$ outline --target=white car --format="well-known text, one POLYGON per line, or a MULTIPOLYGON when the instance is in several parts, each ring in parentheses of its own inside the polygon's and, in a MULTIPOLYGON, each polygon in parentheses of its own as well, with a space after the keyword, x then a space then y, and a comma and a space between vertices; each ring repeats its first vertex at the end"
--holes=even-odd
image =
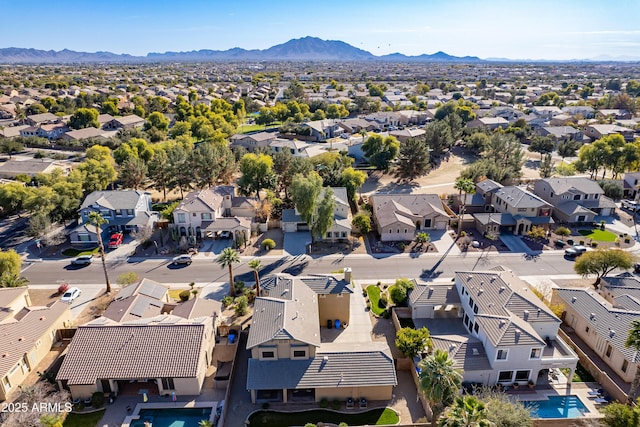
POLYGON ((74 287, 69 289, 62 295, 61 301, 69 303, 72 303, 75 299, 79 297, 81 293, 80 289, 76 287, 74 287))
POLYGON ((565 255, 572 258, 578 257, 587 251, 587 247, 580 245, 576 245, 565 249, 565 255))
POLYGON ((81 255, 83 256, 79 256, 71 261, 72 266, 73 265, 88 265, 92 263, 93 261, 93 256, 91 255, 81 255))

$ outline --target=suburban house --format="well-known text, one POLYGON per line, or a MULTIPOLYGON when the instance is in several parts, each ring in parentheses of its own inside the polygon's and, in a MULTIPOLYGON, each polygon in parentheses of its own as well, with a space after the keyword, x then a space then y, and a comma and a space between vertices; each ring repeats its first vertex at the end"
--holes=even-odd
POLYGON ((399 142, 403 143, 407 141, 412 138, 416 138, 425 135, 426 131, 424 129, 414 128, 410 128, 408 129, 404 129, 392 131, 388 132, 390 136, 394 136, 399 142))
POLYGON ((578 357, 558 336, 558 328, 561 322, 539 298, 511 271, 499 267, 489 271, 464 271, 455 273, 454 284, 424 283, 417 285, 409 294, 409 304, 416 327, 426 326, 430 331, 434 348, 447 351, 454 361, 456 367, 462 369, 465 382, 489 385, 501 384, 505 385, 535 383, 541 378, 545 380, 551 368, 568 368, 571 372, 570 379, 577 366, 578 357))
POLYGON ((27 116, 24 120, 24 123, 31 126, 37 126, 47 124, 59 123, 62 119, 58 116, 52 113, 47 112, 47 113, 36 114, 27 116))
POLYGON ((314 401, 350 398, 376 400, 390 400, 397 381, 393 359, 386 343, 370 341, 370 331, 360 331, 361 326, 351 326, 354 314, 349 311, 352 298, 363 296, 354 294, 351 284, 350 270, 345 269, 344 279, 329 276, 295 277, 285 274, 280 274, 262 279, 260 296, 255 299, 254 316, 247 343, 247 349, 251 351, 247 373, 247 388, 251 394, 252 402, 277 401, 286 402, 300 400, 314 401), (337 342, 341 334, 349 334, 349 327, 359 334, 353 341, 337 342), (335 325, 335 329, 327 327, 335 325))
POLYGON ((301 124, 305 127, 309 128, 310 130, 311 139, 315 141, 324 141, 328 139, 336 137, 339 134, 343 132, 342 128, 339 125, 339 121, 331 119, 324 119, 322 120, 311 121, 301 124))
POLYGON ((640 190, 640 172, 630 172, 624 174, 623 183, 624 197, 628 199, 634 200, 638 197, 638 193, 640 190))
POLYGON ((80 141, 86 139, 95 139, 106 140, 115 135, 116 131, 108 131, 99 129, 92 127, 87 128, 69 131, 63 134, 61 137, 62 140, 73 141, 80 141))
POLYGON ((482 233, 512 233, 516 235, 525 235, 536 225, 548 230, 553 221, 552 216, 553 206, 534 194, 519 187, 513 186, 508 186, 495 189, 491 194, 490 212, 473 214, 477 230, 482 233))
POLYGON ((89 223, 89 213, 98 211, 107 222, 102 225, 102 233, 121 231, 129 232, 138 230, 144 227, 153 227, 159 218, 158 213, 151 210, 151 200, 150 193, 135 190, 115 191, 104 191, 91 192, 85 199, 79 209, 79 225, 69 233, 70 243, 84 245, 97 243, 97 237, 95 233, 95 226, 89 223))
POLYGON ((187 194, 173 212, 174 226, 178 231, 180 236, 193 236, 200 238, 217 235, 221 232, 226 231, 230 232, 234 235, 238 233, 243 233, 246 239, 250 239, 251 225, 256 214, 255 207, 257 200, 241 196, 236 196, 234 186, 216 186, 206 189, 193 191, 187 194))
POLYGON ((584 136, 581 131, 571 126, 546 126, 537 128, 536 131, 539 135, 548 137, 552 139, 557 142, 562 141, 569 141, 573 140, 582 142, 584 136))
POLYGON ((53 123, 49 124, 43 124, 32 126, 27 127, 20 130, 20 136, 25 137, 29 137, 33 136, 48 139, 49 141, 53 141, 63 136, 69 129, 66 124, 62 123, 53 123))
POLYGON ((48 353, 58 338, 58 330, 72 326, 69 304, 59 301, 43 307, 32 306, 26 286, 19 288, 0 288, 0 333, 2 345, 0 351, 0 401, 7 400, 8 395, 17 390, 25 379, 37 366, 48 353))
POLYGON ((504 129, 509 126, 509 122, 505 119, 501 117, 483 117, 467 122, 466 127, 473 129, 478 128, 492 130, 498 129, 499 128, 504 129))
POLYGON ((534 193, 554 206, 553 215, 559 222, 571 224, 578 223, 593 222, 596 216, 611 216, 615 211, 616 206, 612 199, 604 196, 604 192, 598 183, 587 178, 579 177, 563 177, 561 178, 549 178, 537 180, 534 185, 534 193))
POLYGON ((231 142, 231 146, 239 146, 243 147, 249 151, 254 151, 259 148, 266 148, 277 138, 278 134, 273 132, 256 132, 258 133, 246 134, 238 134, 231 136, 230 140, 231 142))
POLYGON ((445 230, 449 223, 450 217, 438 195, 432 194, 374 194, 369 197, 369 203, 372 207, 374 223, 381 241, 410 241, 414 239, 417 232, 436 229, 445 230))
POLYGON ((622 275, 617 277, 603 278, 600 294, 593 289, 561 288, 554 290, 554 300, 563 304, 565 308, 564 323, 592 350, 624 381, 628 383, 632 382, 638 368, 638 363, 635 350, 624 346, 632 321, 640 319, 640 283, 636 278, 622 275))
POLYGON ((611 117, 616 119, 627 120, 632 118, 634 116, 630 112, 625 109, 600 109, 597 113, 598 116, 603 117, 611 117))
POLYGON ((38 174, 48 174, 60 169, 64 175, 68 175, 72 168, 67 164, 54 161, 47 161, 31 159, 25 160, 20 160, 13 158, 1 163, 0 164, 0 178, 13 178, 19 175, 26 175, 30 177, 34 177, 38 174))
POLYGON ((626 141, 632 141, 634 138, 634 133, 633 129, 628 128, 620 126, 613 124, 595 124, 591 125, 588 125, 585 130, 585 135, 594 140, 599 139, 605 136, 611 135, 618 134, 622 135, 626 141))
MULTIPOLYGON (((333 241, 347 239, 351 236, 351 232, 352 228, 351 223, 352 219, 347 192, 345 187, 331 187, 335 203, 333 223, 324 236, 317 240, 333 241)), ((310 229, 308 225, 300 216, 297 210, 293 209, 283 209, 281 225, 284 232, 306 231, 310 229)), ((317 199, 320 200, 324 197, 324 187, 317 199)))
POLYGON ((109 130, 128 129, 139 128, 143 127, 146 120, 134 114, 131 115, 115 118, 103 124, 103 128, 109 130))

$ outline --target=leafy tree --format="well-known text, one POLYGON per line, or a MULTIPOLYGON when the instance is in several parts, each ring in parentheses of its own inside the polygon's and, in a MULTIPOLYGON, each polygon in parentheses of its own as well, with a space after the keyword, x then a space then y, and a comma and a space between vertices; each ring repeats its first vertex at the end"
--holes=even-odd
MULTIPOLYGON (((637 352, 640 352, 640 320, 635 320, 631 322, 631 323, 625 343, 625 348, 631 348, 637 352)), ((636 398, 636 394, 637 390, 640 385, 640 369, 636 369, 636 372, 627 396, 627 402, 630 406, 634 402, 636 398)))
POLYGON ((69 121, 69 127, 73 129, 81 129, 91 127, 99 128, 100 124, 98 121, 99 112, 93 108, 79 108, 71 117, 69 121))
POLYGON ((29 281, 24 277, 17 274, 5 273, 0 276, 0 288, 6 288, 23 287, 28 285, 29 281))
POLYGON ((371 164, 382 170, 388 170, 391 162, 395 159, 399 152, 400 148, 400 144, 395 137, 391 136, 386 137, 383 139, 381 135, 373 134, 363 143, 362 148, 364 154, 368 159, 371 164))
POLYGON ((147 122, 145 123, 144 130, 148 130, 154 128, 164 132, 168 131, 169 124, 169 120, 162 113, 158 112, 152 112, 147 118, 147 122))
POLYGON ((54 199, 55 195, 53 189, 47 186, 40 186, 42 187, 31 188, 28 192, 23 207, 28 211, 32 213, 41 212, 48 215, 55 207, 55 203, 54 199))
POLYGON ((613 181, 599 181, 599 184, 603 190, 605 196, 617 201, 621 199, 624 195, 624 191, 623 187, 619 182, 613 181))
POLYGON ((250 261, 249 260, 248 266, 253 270, 256 287, 256 296, 259 297, 260 295, 260 279, 258 271, 262 268, 262 267, 261 263, 259 259, 256 258, 250 261))
POLYGON ((28 115, 32 115, 45 113, 47 112, 47 108, 42 105, 43 104, 37 103, 33 103, 26 108, 26 114, 28 115))
POLYGON ((154 182, 153 187, 157 190, 163 192, 163 201, 166 201, 166 191, 169 186, 171 181, 170 170, 170 166, 166 152, 162 150, 155 152, 153 158, 149 161, 148 168, 148 176, 154 182))
POLYGON ((353 167, 349 167, 342 170, 341 180, 341 184, 346 188, 348 197, 353 201, 355 201, 357 196, 357 192, 367 179, 367 176, 365 172, 353 169, 353 167))
POLYGON ((241 193, 247 195, 256 194, 260 199, 260 190, 266 189, 271 190, 275 188, 276 181, 276 177, 273 171, 273 159, 269 156, 265 154, 258 154, 250 153, 243 156, 240 162, 240 168, 241 176, 238 181, 238 185, 241 193))
POLYGON ((640 423, 640 406, 633 407, 619 402, 613 402, 604 407, 602 411, 605 415, 603 421, 606 426, 613 427, 637 427, 640 423))
POLYGON ((568 228, 564 227, 557 227, 554 232, 558 235, 564 237, 568 237, 571 233, 571 232, 568 228))
POLYGON ((312 162, 309 159, 300 157, 294 157, 288 150, 276 152, 273 156, 274 166, 274 171, 277 177, 278 191, 283 191, 285 194, 285 199, 289 199, 289 191, 294 175, 299 174, 305 176, 312 172, 314 167, 312 162))
POLYGON ((622 269, 630 269, 633 261, 632 255, 628 252, 614 249, 599 249, 601 250, 589 251, 578 257, 574 265, 574 270, 584 277, 594 273, 597 276, 593 286, 597 289, 600 283, 601 278, 617 268, 622 269))
POLYGON ((146 163, 142 159, 132 157, 126 160, 122 165, 120 172, 120 178, 125 188, 132 188, 136 191, 141 185, 146 177, 148 170, 146 163))
POLYGON ((394 285, 389 288, 389 295, 392 302, 396 305, 400 305, 404 304, 407 298, 407 289, 401 286, 394 285))
POLYGON ((464 144, 465 148, 472 150, 476 152, 480 152, 484 151, 485 147, 489 141, 489 137, 486 133, 482 132, 476 132, 465 138, 464 144))
POLYGON ((539 173, 541 178, 548 178, 552 176, 554 169, 554 164, 556 164, 552 161, 552 157, 550 153, 546 153, 548 154, 545 154, 540 164, 539 173))
POLYGON ((575 157, 579 148, 581 144, 577 141, 571 140, 566 141, 562 141, 558 143, 557 148, 558 155, 564 160, 565 157, 575 157))
POLYGON ((352 221, 352 225, 358 229, 362 234, 366 234, 371 231, 371 218, 369 214, 362 212, 355 215, 352 221))
POLYGON ((419 389, 423 393, 433 412, 432 425, 436 426, 436 421, 442 411, 454 401, 462 382, 462 376, 460 372, 454 368, 454 360, 450 358, 447 352, 436 348, 434 353, 423 359, 419 364, 420 371, 419 378, 419 389))
POLYGON ((430 169, 430 156, 429 149, 423 140, 418 138, 410 138, 401 146, 399 155, 397 161, 396 172, 396 176, 404 180, 410 181, 418 177, 426 174, 430 169))
POLYGON ((492 390, 490 387, 483 387, 474 390, 474 395, 479 399, 485 403, 488 411, 487 415, 487 419, 496 425, 496 427, 533 427, 533 422, 529 409, 524 406, 519 400, 513 401, 504 392, 492 390))
POLYGON ((331 227, 333 223, 336 204, 333 191, 330 187, 324 187, 322 196, 317 205, 316 213, 313 217, 310 227, 312 236, 317 239, 321 239, 331 227))
MULTIPOLYGON (((410 327, 404 327, 397 331, 396 336, 395 344, 399 351, 406 357, 411 359, 416 356, 426 352, 430 352, 432 347, 432 342, 429 330, 424 327, 417 329, 410 327)), ((400 289, 405 289, 403 286, 395 286, 400 289)), ((405 291, 405 298, 406 296, 406 289, 405 291)))
POLYGON ((0 185, 0 206, 3 213, 10 214, 20 212, 23 208, 24 202, 29 194, 29 190, 21 183, 7 183, 9 184, 0 185))
POLYGON ((425 129, 425 134, 421 138, 431 150, 434 157, 438 157, 440 156, 449 150, 455 141, 451 128, 449 125, 449 120, 441 120, 430 123, 425 129))
POLYGON ((24 150, 24 145, 16 140, 9 138, 11 139, 4 139, 0 141, 0 152, 3 153, 8 154, 11 160, 13 154, 24 150))
POLYGON ((438 427, 495 427, 495 424, 489 420, 488 410, 484 402, 473 396, 458 396, 453 403, 438 420, 438 427))
POLYGON ((19 275, 21 267, 22 261, 21 257, 15 250, 11 249, 4 251, 0 248, 0 276, 5 274, 12 275, 19 275))
POLYGON ((234 249, 230 247, 226 247, 217 258, 216 262, 221 265, 222 268, 227 267, 229 274, 230 292, 230 296, 235 297, 235 291, 233 271, 233 264, 240 263, 240 256, 238 252, 234 249))
POLYGON ((626 92, 632 97, 636 97, 640 96, 640 82, 635 80, 629 80, 626 85, 626 92))
POLYGON ((430 236, 428 233, 424 232, 418 232, 416 236, 416 243, 422 245, 426 243, 430 242, 430 236))
POLYGON ((64 403, 70 401, 70 395, 66 390, 56 391, 55 386, 47 381, 39 381, 30 386, 21 386, 19 395, 15 398, 14 402, 20 407, 29 408, 30 410, 7 412, 3 418, 3 425, 12 426, 34 426, 61 427, 67 415, 64 403), (41 408, 41 405, 51 409, 45 413, 30 408, 41 408))
POLYGON ((533 226, 527 234, 530 237, 535 240, 541 240, 545 238, 546 236, 546 231, 543 227, 539 226, 533 226))
POLYGON ((550 138, 536 135, 532 139, 528 148, 528 151, 533 152, 539 153, 541 157, 541 162, 544 154, 550 153, 554 150, 555 146, 555 142, 550 138))
POLYGON ((308 176, 298 175, 294 176, 291 187, 291 197, 297 210, 300 214, 301 218, 308 224, 313 223, 312 218, 315 212, 317 202, 322 190, 322 178, 315 172, 311 172, 308 176))
POLYGON ((459 199, 461 203, 460 213, 458 223, 458 228, 457 232, 459 236, 462 227, 463 217, 466 210, 467 194, 475 194, 475 186, 474 182, 470 178, 460 178, 456 179, 454 186, 459 192, 459 199), (465 193, 463 198, 462 193, 465 193))
POLYGON ((99 212, 95 211, 89 212, 88 223, 95 227, 95 232, 97 236, 98 244, 106 285, 106 293, 109 294, 111 293, 111 287, 106 264, 106 260, 103 242, 101 232, 102 234, 102 225, 109 222, 101 216, 99 212))
POLYGON ((190 189, 194 177, 193 174, 193 168, 189 160, 189 151, 183 145, 173 145, 167 149, 167 159, 168 175, 169 179, 168 184, 168 188, 173 189, 179 189, 182 199, 183 197, 184 191, 190 189))
POLYGON ((571 176, 575 175, 576 171, 575 167, 573 164, 567 163, 560 163, 559 165, 555 166, 554 171, 554 173, 560 176, 571 176))

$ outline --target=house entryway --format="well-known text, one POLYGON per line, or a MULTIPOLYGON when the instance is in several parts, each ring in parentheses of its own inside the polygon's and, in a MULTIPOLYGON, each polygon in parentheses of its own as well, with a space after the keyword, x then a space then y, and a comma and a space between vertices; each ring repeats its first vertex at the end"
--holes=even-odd
POLYGON ((130 396, 141 395, 145 393, 149 396, 155 396, 159 395, 158 388, 156 380, 120 380, 116 381, 118 390, 118 395, 123 396, 130 396))

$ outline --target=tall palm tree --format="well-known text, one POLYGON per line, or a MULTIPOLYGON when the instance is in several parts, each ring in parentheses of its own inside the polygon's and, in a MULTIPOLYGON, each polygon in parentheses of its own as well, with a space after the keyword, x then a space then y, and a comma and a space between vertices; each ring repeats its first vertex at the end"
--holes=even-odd
POLYGON ((240 256, 238 252, 233 248, 227 246, 221 253, 215 261, 223 267, 228 267, 229 274, 230 292, 230 296, 235 297, 235 292, 233 272, 233 264, 240 263, 240 256))
MULTIPOLYGON (((631 323, 627 338, 625 342, 625 347, 631 347, 636 351, 634 359, 634 362, 637 362, 640 357, 640 320, 635 320, 631 322, 631 323)), ((627 403, 631 405, 635 402, 635 395, 639 385, 640 385, 640 366, 636 370, 635 376, 630 388, 627 398, 627 403)))
POLYGON ((107 269, 106 262, 104 247, 101 234, 102 230, 100 226, 108 222, 107 220, 103 218, 99 212, 94 211, 89 213, 88 222, 94 226, 97 237, 99 251, 100 253, 106 284, 106 289, 105 293, 110 294, 111 292, 111 287, 107 269))
POLYGON ((454 368, 454 360, 449 357, 448 352, 438 349, 433 354, 426 357, 418 364, 421 371, 419 375, 419 389, 423 393, 431 408, 432 412, 432 426, 435 426, 440 413, 448 406, 452 403, 457 395, 462 382, 462 376, 460 372, 454 368))
POLYGON ((488 413, 485 403, 473 396, 458 396, 453 403, 438 420, 438 427, 492 427, 496 424, 487 419, 488 413))
POLYGON ((28 285, 29 280, 24 277, 14 273, 10 273, 6 272, 0 276, 0 288, 22 287, 28 285))
POLYGON ((459 190, 459 198, 461 205, 459 213, 458 228, 457 232, 459 236, 462 226, 462 222, 463 216, 466 210, 466 199, 468 194, 475 194, 475 186, 474 182, 470 179, 466 178, 459 178, 455 180, 454 188, 459 190), (464 198, 461 196, 464 191, 464 198))
POLYGON ((262 268, 262 267, 261 263, 259 259, 255 258, 248 263, 248 266, 252 269, 254 273, 254 277, 256 285, 256 297, 260 297, 260 280, 258 271, 262 268))

